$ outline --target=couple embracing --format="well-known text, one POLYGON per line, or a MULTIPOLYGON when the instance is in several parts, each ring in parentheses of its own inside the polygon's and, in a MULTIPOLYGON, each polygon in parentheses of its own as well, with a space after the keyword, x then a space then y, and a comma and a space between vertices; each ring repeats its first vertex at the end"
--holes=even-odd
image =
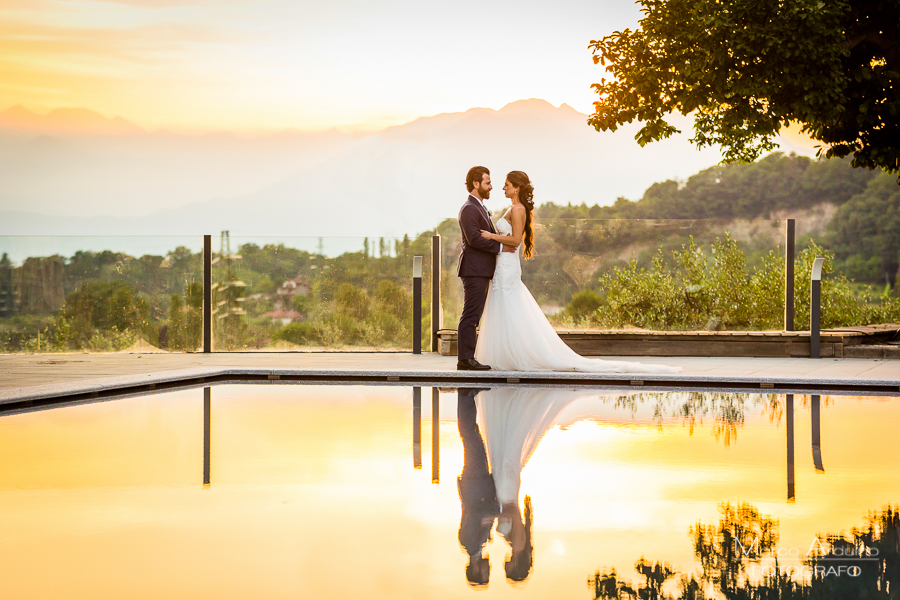
POLYGON ((458 370, 484 371, 493 368, 506 371, 571 371, 605 373, 675 373, 682 369, 670 366, 619 361, 607 361, 584 357, 571 350, 557 334, 530 293, 521 280, 520 248, 524 246, 524 257, 529 259, 534 251, 534 189, 528 175, 521 171, 512 171, 507 176, 503 187, 504 195, 512 202, 494 227, 485 204, 492 191, 490 172, 486 167, 476 166, 469 170, 465 181, 469 196, 460 211, 458 219, 461 232, 461 251, 457 271, 464 288, 464 306, 458 327, 458 370), (480 333, 475 334, 480 321, 480 333))

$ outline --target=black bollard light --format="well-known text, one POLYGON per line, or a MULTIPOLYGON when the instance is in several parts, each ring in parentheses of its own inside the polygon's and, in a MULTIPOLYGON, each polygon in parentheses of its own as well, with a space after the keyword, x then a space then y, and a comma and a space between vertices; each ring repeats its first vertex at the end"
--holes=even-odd
POLYGON ((417 255, 413 257, 413 354, 421 354, 421 322, 422 284, 423 256, 417 255))
POLYGON ((814 258, 812 269, 811 281, 810 316, 810 358, 820 358, 820 325, 821 279, 822 267, 825 259, 821 257, 814 258))

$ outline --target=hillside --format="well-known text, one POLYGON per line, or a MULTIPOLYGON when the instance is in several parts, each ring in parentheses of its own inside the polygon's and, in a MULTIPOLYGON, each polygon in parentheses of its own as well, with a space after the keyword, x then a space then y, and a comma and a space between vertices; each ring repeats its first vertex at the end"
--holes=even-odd
MULTIPOLYGON (((881 172, 851 168, 847 160, 817 160, 775 152, 752 164, 719 165, 702 171, 682 182, 671 180, 651 185, 640 200, 634 202, 621 198, 611 206, 565 205, 550 204, 539 207, 537 217, 548 222, 553 219, 686 219, 717 220, 706 228, 694 226, 695 231, 707 235, 727 230, 740 242, 751 248, 776 247, 781 240, 782 230, 771 226, 774 220, 795 219, 797 235, 800 245, 814 237, 835 254, 837 271, 857 281, 894 287, 900 262, 900 189, 893 176, 881 172)), ((582 236, 580 251, 613 255, 620 260, 658 244, 656 238, 640 238, 635 244, 615 246, 610 236, 582 236)), ((555 237, 570 247, 576 246, 575 240, 563 240, 558 233, 555 237)))

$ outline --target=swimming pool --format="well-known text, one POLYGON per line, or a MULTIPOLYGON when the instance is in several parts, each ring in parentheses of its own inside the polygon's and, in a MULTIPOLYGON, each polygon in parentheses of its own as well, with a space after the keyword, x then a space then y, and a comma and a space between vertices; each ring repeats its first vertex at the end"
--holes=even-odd
MULTIPOLYGON (((827 536, 886 522, 867 548, 896 533, 896 517, 882 511, 899 500, 897 424, 900 408, 896 398, 594 389, 495 388, 490 390, 322 385, 223 385, 6 415, 0 421, 0 589, 3 598, 443 598, 503 596, 581 598, 608 597, 603 590, 648 585, 634 567, 641 558, 672 570, 661 589, 681 598, 679 578, 692 576, 711 594, 780 573, 808 586, 820 565, 830 566, 818 585, 867 585, 884 554, 836 558, 827 536), (724 557, 722 535, 744 530, 737 548, 743 559, 724 557)), ((884 589, 897 568, 875 583, 884 589)), ((900 582, 891 582, 890 593, 896 596, 900 582)))

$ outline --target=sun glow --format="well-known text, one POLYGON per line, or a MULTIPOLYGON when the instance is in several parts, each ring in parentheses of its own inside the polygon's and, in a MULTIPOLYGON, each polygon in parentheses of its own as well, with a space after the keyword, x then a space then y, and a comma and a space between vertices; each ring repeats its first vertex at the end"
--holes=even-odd
POLYGON ((468 11, 476 7, 465 2, 452 12, 407 1, 374 3, 349 0, 328 4, 293 3, 286 0, 206 2, 187 0, 108 2, 100 1, 76 2, 11 0, 0 9, 0 109, 20 104, 38 112, 73 106, 86 107, 108 116, 121 116, 144 128, 194 132, 218 130, 257 132, 289 128, 371 130, 410 121, 419 116, 483 106, 497 109, 520 98, 541 97, 557 105, 566 102, 587 113, 593 99, 588 85, 597 73, 585 45, 596 32, 636 22, 637 10, 630 6, 613 9, 576 0, 539 20, 526 10, 510 12, 505 6, 478 6, 479 26, 473 28, 468 11), (543 39, 545 44, 521 44, 523 39, 543 39), (583 18, 571 19, 571 12, 581 13, 583 18))

